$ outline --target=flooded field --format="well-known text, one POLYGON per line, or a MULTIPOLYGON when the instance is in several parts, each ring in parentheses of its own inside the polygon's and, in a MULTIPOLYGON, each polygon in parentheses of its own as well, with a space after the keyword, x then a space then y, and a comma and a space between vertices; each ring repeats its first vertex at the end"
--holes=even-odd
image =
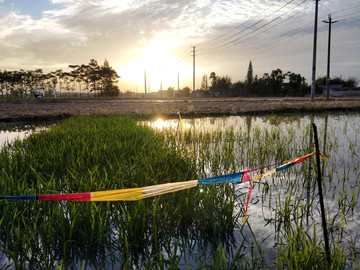
MULTIPOLYGON (((290 268, 294 266, 324 268, 325 260, 318 193, 316 182, 315 157, 311 158, 288 169, 264 177, 254 181, 247 212, 248 220, 243 220, 250 183, 228 183, 211 185, 133 202, 110 202, 106 203, 82 202, 10 202, 0 201, 0 210, 4 213, 0 223, 0 268, 21 266, 44 267, 56 266, 66 269, 75 269, 82 266, 87 269, 108 268, 127 268, 176 267, 181 269, 224 268, 242 269, 253 268, 290 268), (37 223, 42 221, 35 230, 27 225, 31 221, 37 223), (40 227, 49 233, 43 235, 38 231, 40 227), (26 251, 18 248, 20 244, 26 246, 26 251), (19 241, 20 233, 25 240, 19 241)), ((79 139, 84 145, 71 147, 55 158, 49 156, 41 159, 50 164, 47 170, 42 166, 32 165, 32 172, 26 172, 33 182, 20 176, 31 192, 78 192, 152 185, 158 183, 193 180, 261 168, 249 173, 252 178, 277 166, 267 166, 302 156, 314 151, 311 123, 316 123, 319 134, 320 151, 330 160, 326 163, 322 161, 323 189, 331 252, 332 266, 342 269, 351 269, 359 267, 360 219, 359 211, 360 175, 360 116, 356 114, 323 114, 325 115, 246 117, 239 116, 186 119, 156 119, 152 121, 138 121, 136 127, 143 128, 150 127, 154 135, 141 131, 118 137, 114 135, 133 129, 114 119, 95 124, 89 123, 94 128, 87 128, 84 137, 79 139), (122 153, 126 139, 129 149, 153 147, 162 151, 148 150, 134 154, 122 153), (72 155, 75 149, 80 149, 73 156, 78 164, 67 165, 60 160, 64 154, 72 155), (95 168, 81 161, 81 154, 85 160, 101 158, 95 168), (102 129, 103 135, 92 141, 91 134, 102 129), (60 163, 69 168, 63 170, 55 163, 60 163), (85 166, 89 172, 79 174, 85 166), (87 152, 91 147, 100 151, 87 152)), ((51 141, 58 140, 62 148, 71 143, 67 133, 73 132, 80 123, 71 123, 69 127, 58 129, 59 135, 49 135, 45 130, 31 141, 46 140, 44 151, 55 151, 51 141)), ((12 136, 26 136, 26 131, 8 131, 0 133, 0 142, 12 136)), ((3 172, 0 179, 1 194, 12 191, 4 185, 10 176, 3 172)), ((24 154, 24 146, 17 145, 19 151, 24 154)), ((22 187, 15 191, 23 193, 27 190, 22 187)))
MULTIPOLYGON (((331 243, 340 247, 345 252, 359 258, 360 228, 359 200, 360 184, 360 116, 356 114, 345 115, 335 114, 316 116, 301 116, 233 117, 188 119, 182 120, 185 131, 183 140, 187 141, 187 151, 192 152, 196 157, 202 176, 206 177, 243 171, 268 165, 278 161, 299 157, 314 150, 311 123, 315 123, 319 129, 320 151, 330 160, 326 163, 322 161, 323 188, 331 243)), ((257 181, 252 192, 249 210, 249 223, 244 225, 240 219, 235 233, 239 245, 245 238, 249 246, 256 242, 260 245, 256 247, 263 262, 271 265, 276 262, 279 249, 287 249, 287 229, 295 231, 301 228, 310 239, 312 234, 323 245, 318 193, 316 185, 315 158, 286 172, 265 177, 257 181)), ((179 119, 163 121, 162 119, 146 123, 156 130, 164 132, 182 132, 179 119)), ((234 215, 238 216, 243 209, 248 189, 248 183, 234 185, 236 199, 234 215)), ((351 264, 344 267, 351 269, 351 264)))

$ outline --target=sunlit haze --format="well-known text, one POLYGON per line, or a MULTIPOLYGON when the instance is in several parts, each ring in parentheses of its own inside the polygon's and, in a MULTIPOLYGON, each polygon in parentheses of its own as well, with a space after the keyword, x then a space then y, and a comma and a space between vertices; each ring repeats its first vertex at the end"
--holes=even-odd
POLYGON ((181 61, 177 56, 171 52, 170 44, 164 43, 154 43, 136 50, 132 59, 114 68, 129 85, 129 89, 139 91, 143 92, 146 78, 146 86, 148 91, 161 89, 165 90, 169 87, 177 88, 177 83, 179 79, 179 88, 183 83, 184 79, 192 77, 192 66, 181 61))
MULTIPOLYGON (((203 76, 213 72, 221 76, 228 75, 233 82, 244 80, 250 60, 252 61, 254 74, 260 76, 278 68, 285 72, 289 71, 299 73, 311 84, 315 4, 315 0, 256 0, 252 1, 238 0, 151 1, 147 0, 101 0, 95 1, 79 0, 0 0, 0 70, 33 70, 41 67, 45 73, 59 69, 66 71, 69 65, 89 63, 90 59, 96 59, 101 65, 106 58, 121 77, 119 84, 121 91, 144 92, 146 75, 146 86, 151 92, 170 87, 178 89, 178 78, 180 88, 187 86, 192 89, 193 69, 193 60, 195 59, 196 88, 200 87, 203 76), (195 58, 192 54, 195 46, 195 58)), ((337 22, 332 24, 331 57, 331 76, 340 76, 344 79, 351 77, 360 78, 360 0, 321 0, 319 4, 317 64, 316 77, 326 76, 328 39, 328 24, 324 23, 331 12, 332 19, 337 22)))

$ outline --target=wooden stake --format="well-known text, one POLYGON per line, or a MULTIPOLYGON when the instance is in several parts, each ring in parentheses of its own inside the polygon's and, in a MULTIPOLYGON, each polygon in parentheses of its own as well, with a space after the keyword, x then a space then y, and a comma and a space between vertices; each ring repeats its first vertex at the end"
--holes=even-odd
POLYGON ((318 138, 316 125, 313 122, 313 127, 315 144, 317 169, 317 178, 319 194, 320 205, 322 222, 323 231, 325 244, 325 252, 328 264, 330 264, 328 266, 329 268, 331 263, 330 256, 330 252, 328 236, 327 230, 327 226, 325 214, 325 213, 322 190, 322 181, 320 163, 320 156, 318 138))

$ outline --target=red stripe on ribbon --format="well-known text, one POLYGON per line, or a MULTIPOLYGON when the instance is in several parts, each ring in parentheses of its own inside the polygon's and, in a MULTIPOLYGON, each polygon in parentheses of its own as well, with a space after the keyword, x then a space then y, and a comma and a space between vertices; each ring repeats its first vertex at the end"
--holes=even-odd
POLYGON ((249 201, 250 200, 251 192, 253 188, 250 177, 249 176, 247 173, 244 173, 242 179, 241 183, 242 182, 249 182, 250 187, 249 188, 248 193, 246 206, 245 213, 247 213, 249 201))
POLYGON ((83 193, 65 194, 59 194, 41 195, 37 195, 37 199, 40 200, 44 201, 59 200, 78 201, 91 201, 91 193, 89 192, 87 193, 83 193))
POLYGON ((305 156, 307 157, 303 157, 298 159, 294 161, 294 165, 299 163, 309 158, 311 156, 305 156))

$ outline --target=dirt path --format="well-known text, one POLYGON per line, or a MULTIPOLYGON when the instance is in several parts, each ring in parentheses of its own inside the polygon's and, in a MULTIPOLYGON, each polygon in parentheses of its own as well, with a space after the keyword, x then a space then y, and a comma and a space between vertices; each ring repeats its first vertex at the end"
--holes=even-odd
POLYGON ((131 100, 109 99, 74 99, 12 100, 0 99, 0 121, 4 122, 24 120, 30 121, 58 119, 74 116, 83 115, 115 115, 122 114, 144 116, 148 116, 161 115, 169 117, 175 116, 179 110, 183 116, 235 115, 273 113, 286 113, 317 112, 343 110, 360 111, 360 97, 334 98, 328 101, 324 99, 316 99, 312 103, 307 96, 306 98, 240 98, 218 99, 160 100, 131 100))

